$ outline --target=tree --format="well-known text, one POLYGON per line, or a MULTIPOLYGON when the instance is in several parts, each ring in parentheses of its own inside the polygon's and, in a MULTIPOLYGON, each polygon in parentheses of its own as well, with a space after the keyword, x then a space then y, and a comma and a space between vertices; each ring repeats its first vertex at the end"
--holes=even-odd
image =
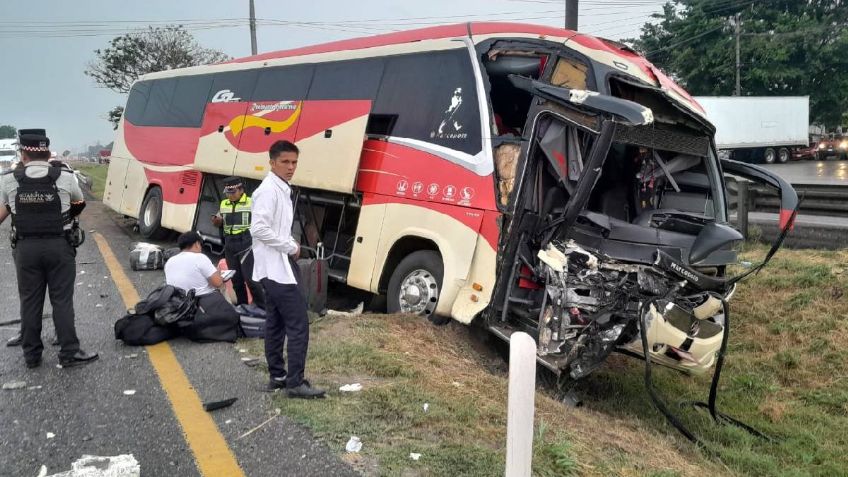
POLYGON ((810 95, 811 121, 836 127, 844 121, 843 115, 848 105, 848 10, 845 0, 766 0, 756 1, 672 0, 665 4, 662 13, 654 15, 654 21, 643 26, 640 38, 626 41, 681 83, 691 93, 698 95, 730 95, 734 93, 736 71, 734 17, 738 13, 741 20, 740 52, 741 60, 741 89, 743 95, 810 95))
POLYGON ((9 139, 17 137, 17 132, 16 128, 10 125, 0 125, 0 139, 9 139))
MULTIPOLYGON (((95 50, 95 60, 88 63, 85 74, 91 77, 98 85, 120 93, 128 93, 134 81, 144 74, 166 70, 219 62, 229 60, 229 56, 219 51, 200 47, 191 34, 177 24, 163 27, 151 27, 140 33, 133 33, 120 36, 111 40, 107 48, 95 50)), ((116 129, 123 110, 121 105, 108 112, 108 119, 116 129)))

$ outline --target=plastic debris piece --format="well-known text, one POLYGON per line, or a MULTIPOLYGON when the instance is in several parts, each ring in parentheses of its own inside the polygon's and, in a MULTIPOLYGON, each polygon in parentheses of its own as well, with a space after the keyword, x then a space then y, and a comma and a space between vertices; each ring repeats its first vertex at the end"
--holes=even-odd
POLYGON ((247 353, 248 350, 246 349, 242 348, 238 350, 240 354, 241 353, 247 353))
POLYGON ((26 389, 30 390, 38 390, 42 389, 42 387, 41 385, 37 385, 35 386, 31 386, 26 389))
POLYGON ((203 407, 205 411, 210 412, 219 409, 223 408, 228 407, 238 400, 234 397, 223 400, 218 401, 214 401, 203 403, 203 407))
POLYGON ((39 472, 37 475, 37 477, 46 477, 48 469, 47 468, 44 464, 40 468, 39 472))
POLYGON ((424 402, 423 407, 424 412, 428 412, 429 407, 429 403, 425 403, 424 402))
POLYGON ((412 460, 417 461, 419 460, 422 454, 418 453, 412 453, 412 451, 409 455, 409 456, 412 460))
POLYGON ((341 386, 338 391, 345 392, 354 392, 361 391, 363 386, 359 383, 352 383, 354 384, 349 384, 341 386))
POLYGON ((133 353, 133 354, 126 355, 125 358, 132 359, 134 359, 138 357, 138 355, 137 353, 133 353))
POLYGON ((46 434, 46 438, 49 439, 51 439, 55 437, 55 434, 51 432, 47 432, 46 434))
POLYGON ((453 380, 452 385, 456 387, 461 387, 462 385, 461 383, 454 381, 453 380))
POLYGON ((748 261, 740 261, 739 264, 744 268, 749 268, 752 266, 752 262, 748 261))
POLYGON ((103 307, 103 305, 99 303, 94 306, 97 308, 103 307))
POLYGON ((56 474, 49 477, 140 477, 140 466, 132 454, 126 454, 115 456, 100 456, 84 455, 72 464, 72 470, 56 474))
POLYGON ((11 382, 7 382, 2 385, 2 389, 6 390, 10 390, 21 389, 25 387, 26 387, 26 382, 22 381, 9 381, 11 382))
POLYGON ((86 273, 86 271, 85 270, 81 270, 79 273, 79 275, 82 275, 86 273))
POLYGON ((136 390, 130 389, 126 390, 124 390, 123 393, 124 395, 131 396, 135 394, 136 392, 136 390))
POLYGON ((364 302, 360 302, 355 308, 349 311, 326 310, 325 314, 329 315, 344 316, 353 316, 362 314, 364 309, 364 302))
POLYGON ((241 359, 243 363, 244 364, 250 367, 254 367, 260 363, 260 358, 256 357, 244 357, 241 359))
POLYGON ((229 419, 225 421, 225 424, 229 424, 233 422, 233 420, 231 419, 229 419))
POLYGON ((362 443, 358 436, 352 436, 349 440, 346 445, 346 451, 350 453, 357 453, 361 451, 362 447, 362 443))

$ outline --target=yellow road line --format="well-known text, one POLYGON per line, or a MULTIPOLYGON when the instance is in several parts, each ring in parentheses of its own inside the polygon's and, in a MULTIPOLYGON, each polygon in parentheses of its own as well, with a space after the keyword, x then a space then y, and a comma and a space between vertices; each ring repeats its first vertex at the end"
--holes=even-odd
MULTIPOLYGON (((198 469, 203 476, 212 477, 243 477, 244 473, 213 420, 202 408, 202 404, 168 343, 164 342, 147 347, 149 358, 167 395, 187 441, 193 452, 198 469)), ((102 234, 95 233, 94 238, 117 287, 127 308, 133 307, 139 300, 139 296, 102 234)))

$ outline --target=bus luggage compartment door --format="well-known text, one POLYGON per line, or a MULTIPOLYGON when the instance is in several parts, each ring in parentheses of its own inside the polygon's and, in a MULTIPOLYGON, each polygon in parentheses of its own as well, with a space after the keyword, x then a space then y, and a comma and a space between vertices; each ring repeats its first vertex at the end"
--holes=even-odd
POLYGON ((302 102, 302 111, 296 135, 296 143, 300 150, 298 168, 292 181, 295 185, 315 189, 349 194, 353 192, 359 166, 371 104, 371 100, 316 100, 302 102))

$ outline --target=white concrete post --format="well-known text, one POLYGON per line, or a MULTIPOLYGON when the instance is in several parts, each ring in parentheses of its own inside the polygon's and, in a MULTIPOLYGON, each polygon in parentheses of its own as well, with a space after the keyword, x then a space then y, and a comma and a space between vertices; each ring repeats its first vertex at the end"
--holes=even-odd
POLYGON ((523 332, 514 332, 510 338, 510 348, 508 404, 506 468, 505 477, 531 477, 533 444, 535 400, 536 354, 536 344, 532 337, 523 332))

